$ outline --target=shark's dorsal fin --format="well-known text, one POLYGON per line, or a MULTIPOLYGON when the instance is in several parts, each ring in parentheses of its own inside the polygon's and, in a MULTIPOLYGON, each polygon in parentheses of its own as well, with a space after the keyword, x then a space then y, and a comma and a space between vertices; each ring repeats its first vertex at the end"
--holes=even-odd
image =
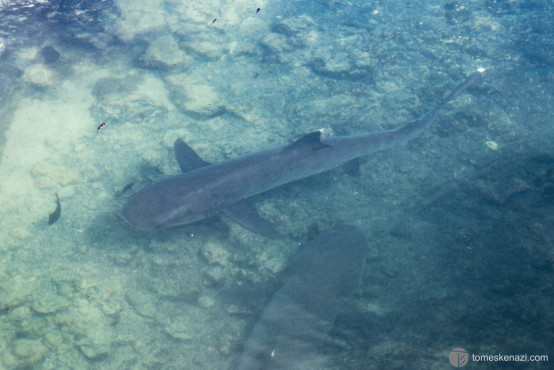
POLYGON ((193 149, 189 146, 181 139, 177 139, 174 144, 174 150, 177 161, 183 173, 202 167, 212 164, 201 159, 193 149))
POLYGON ((329 146, 321 142, 321 131, 320 130, 307 134, 285 148, 283 151, 287 151, 301 149, 306 149, 308 148, 314 150, 320 149, 329 146))

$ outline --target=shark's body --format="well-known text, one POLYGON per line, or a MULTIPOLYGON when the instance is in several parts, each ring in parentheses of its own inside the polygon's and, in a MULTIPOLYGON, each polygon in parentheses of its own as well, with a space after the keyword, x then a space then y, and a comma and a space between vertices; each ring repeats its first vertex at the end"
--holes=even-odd
POLYGON ((434 121, 440 109, 448 102, 456 97, 468 87, 480 79, 480 72, 475 72, 462 84, 432 109, 418 120, 388 131, 352 136, 321 138, 321 133, 317 131, 307 135, 287 146, 276 147, 214 164, 208 163, 199 158, 193 150, 180 140, 175 143, 175 153, 183 173, 163 179, 148 186, 131 196, 123 210, 123 215, 131 224, 143 229, 148 229, 186 224, 204 219, 216 213, 222 213, 232 218, 247 229, 266 236, 275 237, 275 232, 269 223, 260 219, 256 212, 246 199, 282 185, 336 168, 354 159, 407 142, 417 136, 434 121))

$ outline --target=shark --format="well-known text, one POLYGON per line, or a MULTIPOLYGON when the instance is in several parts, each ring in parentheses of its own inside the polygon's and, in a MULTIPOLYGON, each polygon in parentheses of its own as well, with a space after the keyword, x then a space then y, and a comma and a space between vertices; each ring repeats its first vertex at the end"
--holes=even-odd
POLYGON ((322 343, 328 338, 337 317, 351 302, 352 295, 359 285, 363 274, 365 257, 368 249, 367 240, 362 230, 350 225, 338 225, 333 228, 322 231, 318 236, 301 247, 299 252, 292 258, 287 269, 283 275, 283 284, 276 290, 247 337, 236 368, 240 370, 299 369, 323 369, 326 358, 321 351, 322 343))
POLYGON ((223 214, 250 231, 269 238, 276 238, 280 237, 271 223, 260 216, 250 198, 285 184, 334 169, 358 158, 403 144, 416 137, 434 122, 440 111, 446 104, 457 97, 470 86, 482 81, 483 68, 470 75, 449 94, 418 119, 393 129, 377 132, 357 135, 330 137, 322 137, 321 130, 306 134, 290 144, 271 148, 215 163, 206 162, 189 146, 180 138, 174 144, 174 152, 182 173, 164 178, 147 186, 130 196, 123 208, 123 217, 131 224, 140 229, 155 229, 193 223, 217 214, 223 214))

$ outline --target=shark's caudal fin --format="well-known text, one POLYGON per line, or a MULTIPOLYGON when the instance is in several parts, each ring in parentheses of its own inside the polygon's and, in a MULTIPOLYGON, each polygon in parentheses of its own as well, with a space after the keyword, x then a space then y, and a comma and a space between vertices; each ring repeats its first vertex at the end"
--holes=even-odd
MULTIPOLYGON (((252 203, 247 199, 245 199, 219 212, 228 217, 246 229, 254 233, 270 238, 274 239, 279 237, 279 235, 271 224, 271 223, 261 217, 252 203)), ((212 164, 201 159, 196 152, 181 139, 177 139, 174 144, 174 150, 177 161, 183 173, 202 167, 212 164)))
POLYGON ((485 70, 480 69, 473 73, 467 78, 465 82, 460 85, 454 90, 442 101, 440 105, 443 105, 460 95, 465 89, 472 85, 476 85, 482 83, 482 74, 485 70))
POLYGON ((484 71, 483 69, 479 69, 478 71, 473 73, 461 84, 457 87, 445 98, 426 113, 418 120, 404 125, 392 130, 397 138, 397 144, 400 142, 406 142, 416 137, 425 129, 432 124, 441 109, 449 102, 457 97, 470 86, 482 82, 482 78, 481 76, 484 71))

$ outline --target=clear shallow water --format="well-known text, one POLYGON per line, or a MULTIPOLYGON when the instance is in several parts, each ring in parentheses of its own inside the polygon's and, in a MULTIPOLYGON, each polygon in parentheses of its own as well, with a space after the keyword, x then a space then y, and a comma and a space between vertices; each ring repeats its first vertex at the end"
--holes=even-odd
MULTIPOLYGON (((358 226, 369 238, 368 256, 359 287, 320 349, 326 368, 446 368, 450 349, 463 346, 470 354, 552 354, 553 175, 552 76, 552 4, 540 1, 513 3, 478 1, 466 4, 447 2, 344 3, 340 2, 210 2, 199 5, 168 1, 137 5, 132 2, 2 2, 0 6, 0 153, 0 364, 6 368, 234 368, 251 329, 300 245, 319 232, 341 222, 358 226), (284 186, 254 199, 260 212, 288 237, 269 242, 221 218, 151 234, 135 230, 117 216, 128 194, 116 195, 130 182, 133 192, 164 175, 179 173, 171 147, 181 137, 211 163, 286 142, 322 127, 339 136, 391 128, 414 119, 478 67, 487 67, 484 86, 473 88, 447 107, 430 129, 410 144, 361 160, 358 176, 336 171, 284 186), (60 220, 48 227, 48 215, 55 209, 55 192, 63 204, 60 220)), ((549 366, 526 363, 522 367, 549 366)))

